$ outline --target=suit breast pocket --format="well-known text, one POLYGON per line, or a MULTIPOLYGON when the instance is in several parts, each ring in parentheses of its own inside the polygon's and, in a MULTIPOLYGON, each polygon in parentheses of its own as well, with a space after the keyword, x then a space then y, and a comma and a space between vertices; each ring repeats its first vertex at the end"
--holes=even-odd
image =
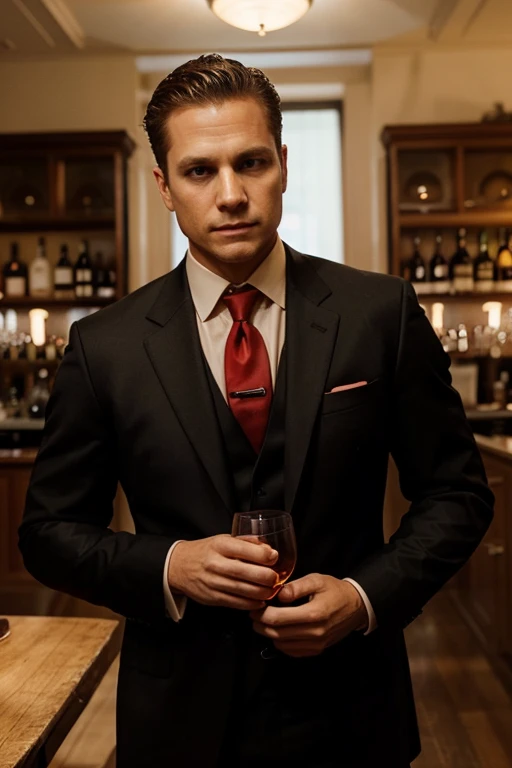
POLYGON ((364 385, 350 389, 324 394, 321 412, 322 416, 327 416, 331 414, 343 412, 347 413, 364 407, 371 408, 378 402, 381 391, 381 380, 377 378, 364 385))

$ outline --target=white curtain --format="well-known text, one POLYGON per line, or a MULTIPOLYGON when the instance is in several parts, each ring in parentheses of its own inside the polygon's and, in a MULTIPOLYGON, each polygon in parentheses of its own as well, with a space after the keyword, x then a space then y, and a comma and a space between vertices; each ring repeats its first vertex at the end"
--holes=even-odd
POLYGON ((283 215, 279 233, 283 240, 299 251, 343 263, 343 217, 341 139, 340 113, 336 108, 289 110, 283 110, 283 144, 288 145, 288 188, 283 199, 283 215))

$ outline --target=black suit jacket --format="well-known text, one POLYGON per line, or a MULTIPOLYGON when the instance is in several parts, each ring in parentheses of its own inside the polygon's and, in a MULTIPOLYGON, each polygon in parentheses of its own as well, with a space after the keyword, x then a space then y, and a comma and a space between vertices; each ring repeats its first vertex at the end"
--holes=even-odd
MULTIPOLYGON (((213 766, 230 702, 237 647, 252 636, 245 613, 203 606, 189 600, 184 619, 177 624, 165 617, 162 577, 167 550, 176 539, 195 539, 229 531, 235 503, 205 369, 183 261, 175 270, 72 326, 67 352, 60 366, 48 407, 44 435, 32 475, 19 539, 26 568, 41 582, 127 616, 118 694, 118 752, 121 766, 167 766, 173 754, 178 766, 213 766), (137 534, 109 530, 118 480, 126 493, 137 534)), ((402 630, 470 556, 491 522, 493 499, 459 396, 451 386, 449 360, 416 299, 413 289, 400 278, 365 272, 297 253, 287 246, 285 507, 295 516, 299 556, 295 577, 311 572, 353 577, 364 588, 374 608, 379 628, 367 637, 358 632, 314 659, 285 660, 291 679, 300 679, 311 697, 336 692, 335 715, 368 751, 369 765, 385 752, 399 766, 419 750, 408 667, 402 630), (395 459, 410 508, 390 542, 384 543, 382 514, 389 453, 395 459), (326 395, 332 387, 367 380, 368 386, 326 395)))

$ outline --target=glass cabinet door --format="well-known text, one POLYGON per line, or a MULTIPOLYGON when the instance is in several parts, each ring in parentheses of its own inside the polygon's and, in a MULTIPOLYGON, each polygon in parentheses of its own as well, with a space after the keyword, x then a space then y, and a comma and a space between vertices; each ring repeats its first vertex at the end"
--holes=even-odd
POLYGON ((47 157, 28 157, 24 154, 23 158, 2 158, 0 162, 0 221, 19 218, 36 218, 50 215, 49 173, 47 157))
POLYGON ((86 156, 82 157, 69 157, 64 159, 64 214, 70 218, 104 218, 113 217, 115 209, 114 160, 112 156, 86 156))
POLYGON ((464 163, 464 188, 465 194, 464 205, 466 209, 482 208, 489 209, 512 209, 512 150, 472 150, 466 149, 464 163))
POLYGON ((455 151, 451 149, 429 150, 404 150, 398 150, 398 208, 402 212, 426 213, 436 211, 450 211, 456 209, 455 190, 455 151))

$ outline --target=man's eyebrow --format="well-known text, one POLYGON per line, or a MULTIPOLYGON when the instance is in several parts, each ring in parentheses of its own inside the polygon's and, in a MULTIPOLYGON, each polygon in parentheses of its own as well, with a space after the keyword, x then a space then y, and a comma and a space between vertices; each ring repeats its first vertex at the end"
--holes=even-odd
MULTIPOLYGON (((180 172, 188 168, 213 165, 216 162, 213 158, 205 156, 185 156, 178 164, 177 168, 180 172)), ((267 158, 272 158, 274 154, 272 150, 267 146, 264 145, 260 146, 252 147, 239 153, 236 157, 236 162, 241 162, 247 159, 257 156, 263 156, 267 158)))
POLYGON ((212 164, 213 161, 212 158, 204 157, 186 156, 179 162, 177 166, 178 170, 185 170, 186 168, 200 166, 206 166, 212 164))

